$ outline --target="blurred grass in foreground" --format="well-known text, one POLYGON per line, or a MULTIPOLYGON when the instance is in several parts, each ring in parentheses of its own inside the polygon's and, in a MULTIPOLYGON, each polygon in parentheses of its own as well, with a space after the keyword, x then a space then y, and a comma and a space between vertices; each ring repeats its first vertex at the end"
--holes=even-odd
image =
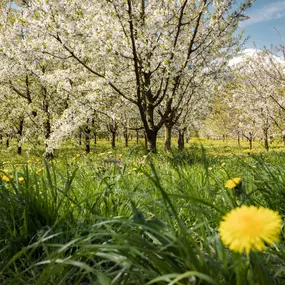
POLYGON ((0 163, 1 177, 8 176, 10 181, 0 180, 0 284, 228 284, 285 284, 285 267, 284 230, 281 234, 280 242, 262 252, 252 252, 249 256, 230 252, 220 241, 217 229, 222 217, 232 209, 245 204, 266 207, 279 212, 284 220, 285 176, 285 159, 282 143, 275 142, 268 154, 257 142, 252 153, 246 153, 247 145, 244 140, 240 148, 235 141, 214 141, 193 139, 184 151, 160 152, 156 155, 146 154, 141 145, 128 149, 121 146, 112 151, 105 143, 93 146, 91 154, 86 154, 73 145, 68 144, 57 152, 54 161, 48 162, 35 155, 11 156, 10 151, 2 150, 0 163), (242 192, 238 194, 225 188, 223 183, 234 177, 241 177, 242 192))

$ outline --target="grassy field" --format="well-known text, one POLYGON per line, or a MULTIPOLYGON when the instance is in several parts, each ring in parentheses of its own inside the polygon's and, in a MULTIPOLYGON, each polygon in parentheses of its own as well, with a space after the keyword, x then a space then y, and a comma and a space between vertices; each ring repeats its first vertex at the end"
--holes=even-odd
MULTIPOLYGON (((285 284, 285 256, 284 229, 279 236, 279 242, 258 251, 253 250, 249 254, 233 252, 221 242, 218 229, 222 218, 232 209, 245 205, 268 208, 278 212, 284 221, 285 209, 285 148, 281 142, 274 142, 268 152, 256 141, 252 152, 248 152, 248 144, 243 140, 240 147, 235 140, 220 141, 192 139, 184 151, 160 152, 156 155, 145 153, 142 144, 124 148, 122 142, 118 142, 118 148, 111 150, 108 142, 100 142, 86 155, 79 146, 69 143, 56 153, 55 160, 47 162, 41 158, 41 150, 25 153, 21 156, 14 155, 13 144, 7 151, 3 145, 0 151, 0 167, 1 171, 0 194, 0 284, 137 284, 250 284, 285 284), (241 179, 241 183, 232 189, 226 189, 225 182, 235 177, 241 179)), ((161 141, 158 149, 163 149, 161 141)))

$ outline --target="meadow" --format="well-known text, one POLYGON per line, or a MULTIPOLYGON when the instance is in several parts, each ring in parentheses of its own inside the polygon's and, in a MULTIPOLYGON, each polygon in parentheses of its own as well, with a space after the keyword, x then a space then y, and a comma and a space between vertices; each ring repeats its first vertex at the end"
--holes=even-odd
POLYGON ((51 161, 43 160, 41 150, 30 152, 24 151, 22 156, 14 155, 13 143, 8 150, 2 145, 0 149, 0 255, 0 284, 94 284, 98 285, 121 284, 170 284, 236 284, 240 285, 267 284, 285 284, 285 247, 283 226, 277 242, 258 250, 243 253, 235 252, 221 242, 219 226, 224 216, 233 209, 246 205, 268 208, 279 213, 283 221, 285 213, 285 147, 281 141, 274 141, 268 152, 256 140, 251 153, 245 140, 239 147, 235 140, 207 140, 191 139, 183 152, 176 150, 165 152, 160 141, 158 154, 146 153, 142 144, 133 144, 126 149, 120 141, 115 149, 110 149, 109 142, 99 141, 97 145, 93 145, 90 154, 85 154, 81 147, 72 142, 65 144, 51 161), (238 183, 229 189, 226 183, 234 178, 240 178, 238 183))

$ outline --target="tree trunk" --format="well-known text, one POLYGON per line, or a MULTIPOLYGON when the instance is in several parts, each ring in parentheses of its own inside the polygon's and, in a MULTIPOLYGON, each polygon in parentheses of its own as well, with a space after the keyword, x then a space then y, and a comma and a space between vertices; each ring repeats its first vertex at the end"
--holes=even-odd
POLYGON ((171 151, 171 145, 172 129, 172 125, 170 124, 165 124, 165 149, 169 151, 170 149, 171 151))
POLYGON ((125 143, 125 147, 128 147, 128 143, 129 137, 128 129, 126 127, 123 134, 124 135, 125 143))
POLYGON ((90 138, 88 134, 86 134, 85 137, 85 149, 86 153, 90 153, 90 138))
POLYGON ((252 133, 248 133, 250 134, 248 135, 243 134, 243 136, 249 143, 249 149, 252 150, 253 144, 253 134, 252 133))
POLYGON ((17 154, 20 154, 18 155, 22 154, 22 147, 20 143, 22 137, 24 124, 24 120, 25 119, 21 118, 19 123, 19 127, 17 133, 19 137, 18 136, 18 141, 17 154))
POLYGON ((90 153, 90 134, 86 132, 85 135, 85 149, 86 153, 90 153))
POLYGON ((91 130, 88 124, 89 123, 89 119, 88 118, 86 122, 87 126, 86 124, 84 131, 85 135, 85 149, 86 153, 90 153, 90 138, 91 130))
POLYGON ((112 132, 111 145, 113 149, 115 148, 116 144, 116 132, 112 132))
POLYGON ((96 146, 97 142, 97 134, 94 130, 94 143, 96 146))
POLYGON ((149 130, 147 133, 147 139, 148 151, 153 153, 157 153, 157 132, 152 130, 149 130))
POLYGON ((139 142, 139 132, 140 131, 136 130, 136 144, 140 143, 139 142))
POLYGON ((240 134, 238 132, 238 138, 237 139, 239 148, 240 146, 240 134))
MULTIPOLYGON (((43 111, 45 115, 45 116, 43 124, 44 130, 44 134, 46 141, 49 139, 51 132, 51 127, 50 116, 49 107, 48 92, 47 88, 45 86, 41 86, 41 90, 43 111)), ((53 159, 54 155, 53 154, 53 150, 49 152, 46 152, 45 156, 49 159, 53 159)), ((43 66, 42 70, 44 74, 45 72, 45 68, 43 66)), ((46 144, 46 150, 48 147, 47 142, 46 144)))
MULTIPOLYGON (((115 148, 116 144, 116 136, 118 128, 118 125, 116 121, 112 119, 107 125, 107 130, 108 128, 109 133, 111 133, 111 144, 112 148, 115 148)), ((117 137, 119 137, 118 135, 117 137)))
MULTIPOLYGON (((22 146, 18 144, 17 150, 17 154, 20 155, 22 154, 22 146)), ((18 141, 18 143, 19 143, 19 142, 18 141)))
MULTIPOLYGON (((51 132, 51 125, 49 116, 48 114, 48 119, 47 117, 45 124, 44 122, 45 134, 45 138, 46 140, 49 139, 51 132)), ((47 143, 46 146, 47 148, 47 143)))
POLYGON ((264 134, 264 142, 265 146, 264 144, 266 150, 268 151, 269 150, 269 146, 268 133, 268 128, 264 128, 263 130, 264 134))
MULTIPOLYGON (((45 134, 45 138, 46 140, 50 137, 51 131, 51 127, 50 118, 49 114, 47 114, 47 118, 45 124, 44 122, 45 134)), ((46 156, 47 159, 53 159, 54 157, 53 150, 50 152, 46 152, 45 156, 46 156)), ((48 145, 46 141, 46 148, 47 150, 48 145)))
POLYGON ((7 138, 6 141, 6 146, 8 149, 9 145, 9 138, 7 138))
POLYGON ((148 150, 148 140, 146 132, 144 132, 144 137, 145 145, 145 149, 148 150))
POLYGON ((253 141, 251 137, 249 140, 249 149, 252 150, 252 141, 253 141))
POLYGON ((184 148, 185 146, 185 141, 184 137, 185 135, 185 131, 183 130, 179 130, 178 135, 178 148, 181 152, 184 148))

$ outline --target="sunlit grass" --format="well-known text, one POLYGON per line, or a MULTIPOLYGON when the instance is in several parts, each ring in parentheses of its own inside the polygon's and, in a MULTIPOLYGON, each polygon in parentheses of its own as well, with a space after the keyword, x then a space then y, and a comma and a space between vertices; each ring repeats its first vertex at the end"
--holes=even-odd
POLYGON ((147 154, 142 145, 125 148, 122 142, 113 151, 107 141, 92 146, 91 153, 86 154, 81 146, 68 142, 56 155, 53 161, 45 161, 41 156, 24 152, 23 156, 11 155, 11 150, 2 149, 0 156, 0 177, 8 176, 10 181, 0 180, 0 284, 93 284, 258 284, 284 284, 285 266, 284 231, 280 237, 280 242, 259 253, 253 252, 247 256, 230 252, 219 240, 218 227, 222 217, 232 209, 244 205, 269 208, 280 213, 284 222, 285 208, 285 157, 282 152, 284 148, 281 142, 275 142, 268 153, 256 141, 252 153, 247 154, 248 144, 244 140, 239 147, 236 140, 216 141, 192 139, 184 152, 177 151, 167 152, 163 151, 163 141, 158 142, 160 150, 157 155, 147 154), (241 179, 238 190, 225 188, 225 182, 235 176, 241 179))

